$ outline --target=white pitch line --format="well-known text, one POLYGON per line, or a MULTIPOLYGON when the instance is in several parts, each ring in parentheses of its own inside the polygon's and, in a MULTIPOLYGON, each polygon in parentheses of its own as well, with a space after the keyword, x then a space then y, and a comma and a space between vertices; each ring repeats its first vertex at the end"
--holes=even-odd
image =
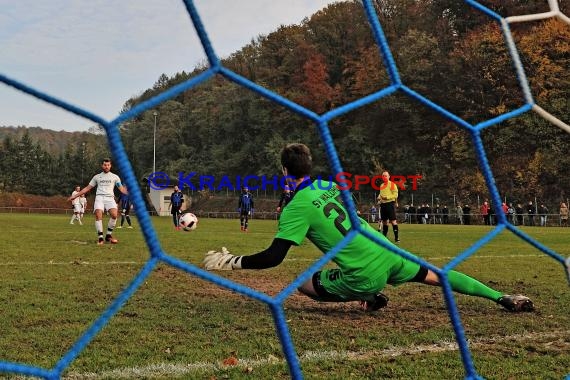
MULTIPOLYGON (((545 254, 528 254, 522 255, 518 254, 508 255, 479 255, 475 254, 469 257, 468 260, 488 258, 515 258, 534 257, 534 258, 538 257, 542 257, 551 258, 545 254)), ((457 256, 439 256, 437 257, 419 257, 427 261, 448 260, 453 259, 457 256)), ((308 261, 313 262, 317 259, 299 258, 289 258, 284 261, 308 261)))
POLYGON ((98 262, 94 262, 78 260, 77 261, 65 262, 57 262, 53 261, 43 262, 12 262, 0 263, 0 266, 36 266, 59 265, 78 265, 76 266, 85 265, 144 265, 146 262, 124 261, 118 261, 98 262))
MULTIPOLYGON (((183 363, 161 363, 138 367, 121 368, 97 373, 83 373, 71 372, 62 378, 66 380, 94 380, 106 378, 121 379, 156 378, 166 378, 206 372, 221 371, 237 367, 246 370, 252 370, 270 365, 286 363, 285 361, 270 354, 266 359, 238 358, 238 364, 234 366, 225 365, 221 362, 215 363, 209 362, 183 363)), ((434 344, 424 345, 413 345, 405 347, 393 347, 381 350, 359 351, 307 351, 299 357, 300 362, 304 363, 335 360, 363 360, 373 358, 392 358, 407 355, 416 355, 454 351, 458 351, 457 342, 445 340, 434 344)), ((507 342, 539 342, 545 339, 557 341, 561 339, 570 337, 570 332, 566 330, 555 330, 555 331, 506 336, 495 336, 470 340, 469 345, 471 350, 491 345, 495 345, 507 342)))
MULTIPOLYGON (((23 262, 10 262, 0 263, 0 266, 35 266, 58 265, 137 265, 143 265, 147 262, 125 261, 98 261, 94 262, 90 261, 79 261, 63 262, 50 261, 46 262, 35 262, 31 261, 23 262)), ((499 258, 537 258, 542 257, 551 258, 545 254, 519 255, 477 255, 475 254, 468 259, 471 260, 476 259, 499 258)), ((455 258, 455 256, 443 256, 438 257, 420 257, 426 261, 449 260, 455 258)), ((286 258, 285 261, 313 262, 317 259, 303 258, 286 258)))

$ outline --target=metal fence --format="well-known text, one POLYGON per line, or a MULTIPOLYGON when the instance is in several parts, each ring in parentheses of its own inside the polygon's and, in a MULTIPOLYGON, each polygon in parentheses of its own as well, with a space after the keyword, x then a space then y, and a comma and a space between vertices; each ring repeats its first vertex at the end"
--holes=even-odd
MULTIPOLYGON (((469 214, 468 219, 465 214, 460 217, 457 213, 448 214, 446 218, 444 214, 428 214, 427 219, 425 214, 413 213, 397 213, 398 223, 417 224, 430 224, 485 225, 483 215, 477 213, 473 214, 469 214)), ((560 214, 535 215, 531 218, 528 214, 516 215, 507 215, 507 220, 516 226, 545 226, 556 227, 569 225, 568 220, 562 220, 560 214)), ((364 213, 360 216, 370 222, 378 222, 378 215, 373 216, 369 213, 364 213)), ((490 223, 495 226, 498 222, 494 215, 490 217, 490 223)))
MULTIPOLYGON (((470 214, 470 219, 468 224, 464 214, 461 219, 456 213, 449 214, 446 219, 443 214, 429 214, 427 219, 424 214, 397 213, 398 222, 405 224, 452 224, 459 225, 463 224, 480 225, 484 225, 484 220, 482 214, 470 214)), ((559 214, 550 214, 544 215, 545 220, 541 220, 542 215, 534 215, 531 224, 531 219, 527 214, 519 215, 508 216, 508 220, 515 225, 532 226, 548 226, 553 227, 564 226, 568 226, 568 221, 563 221, 559 214)), ((18 207, 0 207, 0 213, 41 214, 50 214, 71 215, 74 210, 65 208, 40 208, 18 207)), ((234 211, 207 211, 202 210, 193 212, 196 216, 206 218, 235 219, 239 219, 239 213, 234 211)), ((279 213, 272 211, 258 211, 253 214, 251 219, 276 220, 279 218, 279 213)), ((361 217, 371 223, 378 223, 378 215, 369 213, 360 213, 361 217)), ((496 220, 491 216, 491 223, 496 225, 496 220)), ((156 213, 149 211, 150 216, 156 216, 156 213)), ((89 210, 86 214, 91 214, 93 210, 89 210)))
POLYGON ((69 208, 40 208, 18 207, 0 207, 0 213, 15 213, 38 214, 58 214, 69 215, 73 214, 73 209, 69 208))

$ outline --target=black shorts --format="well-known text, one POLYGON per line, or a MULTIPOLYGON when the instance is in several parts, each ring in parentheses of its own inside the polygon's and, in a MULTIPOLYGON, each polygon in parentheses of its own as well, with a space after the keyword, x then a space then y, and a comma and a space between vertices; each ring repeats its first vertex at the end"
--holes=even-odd
POLYGON ((180 206, 171 206, 171 214, 173 215, 177 215, 181 213, 180 208, 182 207, 180 206))
POLYGON ((396 216, 395 202, 389 202, 387 203, 381 203, 380 206, 380 217, 382 221, 392 221, 397 219, 396 216))

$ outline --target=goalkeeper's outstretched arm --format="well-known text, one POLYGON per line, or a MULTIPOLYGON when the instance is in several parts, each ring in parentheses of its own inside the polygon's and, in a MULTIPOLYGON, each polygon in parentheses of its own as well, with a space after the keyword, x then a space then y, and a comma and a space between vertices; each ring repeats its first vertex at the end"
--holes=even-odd
POLYGON ((209 251, 206 255, 203 262, 204 268, 208 270, 223 270, 246 269, 264 269, 274 267, 278 265, 282 262, 293 242, 279 238, 275 238, 270 246, 266 249, 256 254, 245 256, 237 256, 230 253, 225 246, 221 251, 209 251))

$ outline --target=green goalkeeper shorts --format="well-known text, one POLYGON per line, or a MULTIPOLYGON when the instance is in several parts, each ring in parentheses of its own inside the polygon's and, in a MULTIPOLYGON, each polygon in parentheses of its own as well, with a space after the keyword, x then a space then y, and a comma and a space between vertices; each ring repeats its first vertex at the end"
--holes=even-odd
POLYGON ((370 266, 366 268, 346 274, 340 268, 321 270, 319 277, 319 286, 328 293, 335 295, 346 301, 373 301, 375 295, 381 291, 388 284, 394 286, 398 286, 414 279, 420 270, 420 265, 414 262, 403 258, 397 255, 392 255, 394 256, 389 265, 384 264, 380 267, 370 266))

